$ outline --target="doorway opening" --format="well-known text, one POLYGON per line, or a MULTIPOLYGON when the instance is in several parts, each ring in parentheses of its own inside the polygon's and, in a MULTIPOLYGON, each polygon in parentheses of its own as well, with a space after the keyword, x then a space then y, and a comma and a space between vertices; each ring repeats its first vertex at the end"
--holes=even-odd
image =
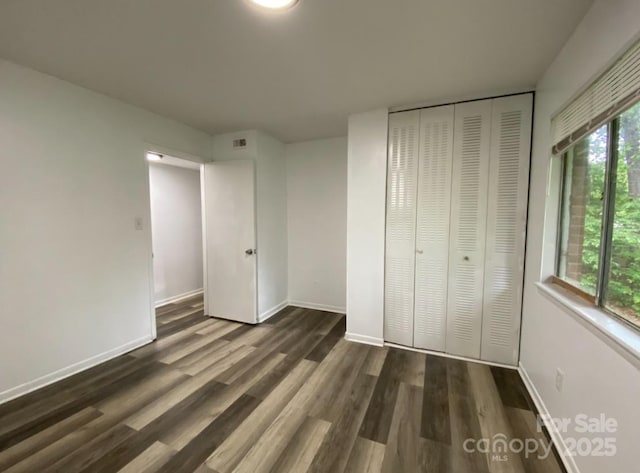
POLYGON ((202 165, 200 163, 154 151, 148 151, 146 155, 148 170, 150 203, 152 254, 152 311, 154 316, 155 338, 167 336, 189 324, 201 320, 204 315, 204 287, 203 222, 201 180, 202 165))

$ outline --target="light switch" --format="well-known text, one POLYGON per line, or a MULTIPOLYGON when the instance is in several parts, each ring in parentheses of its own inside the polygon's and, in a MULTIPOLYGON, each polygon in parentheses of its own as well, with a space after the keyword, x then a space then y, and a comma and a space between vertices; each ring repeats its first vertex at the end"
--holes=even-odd
POLYGON ((139 217, 135 217, 134 222, 134 229, 138 231, 143 230, 143 218, 138 216, 139 217))

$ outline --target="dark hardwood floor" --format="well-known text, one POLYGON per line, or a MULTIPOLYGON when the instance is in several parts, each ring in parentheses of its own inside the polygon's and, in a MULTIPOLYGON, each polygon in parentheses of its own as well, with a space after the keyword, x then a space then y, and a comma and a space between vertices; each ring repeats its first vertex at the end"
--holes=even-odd
POLYGON ((15 472, 227 473, 232 472, 423 472, 480 473, 509 472, 556 473, 562 471, 553 453, 541 461, 536 455, 465 452, 465 439, 491 439, 503 433, 507 439, 537 439, 541 450, 549 443, 536 428, 536 418, 526 391, 515 371, 390 348, 376 348, 344 341, 345 316, 290 307, 257 327, 203 317, 201 297, 157 309, 158 341, 60 382, 0 406, 0 471, 15 472))

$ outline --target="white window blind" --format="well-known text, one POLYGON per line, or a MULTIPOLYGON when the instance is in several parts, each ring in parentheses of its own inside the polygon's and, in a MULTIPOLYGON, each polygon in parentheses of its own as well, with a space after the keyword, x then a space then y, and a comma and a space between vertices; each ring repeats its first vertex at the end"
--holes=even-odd
POLYGON ((640 99, 640 41, 633 46, 600 77, 552 119, 553 154, 559 154, 565 150, 577 141, 583 138, 603 124, 611 119, 640 99))

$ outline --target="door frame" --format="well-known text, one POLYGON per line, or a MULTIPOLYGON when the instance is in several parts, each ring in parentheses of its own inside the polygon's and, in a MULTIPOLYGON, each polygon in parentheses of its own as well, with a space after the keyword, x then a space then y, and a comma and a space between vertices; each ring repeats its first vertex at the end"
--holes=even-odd
MULTIPOLYGON (((147 157, 147 153, 155 153, 169 156, 198 164, 201 182, 201 196, 202 212, 204 212, 204 195, 202 186, 202 182, 205 160, 201 157, 153 143, 145 142, 142 157, 145 166, 146 176, 145 182, 146 190, 146 214, 143 219, 148 223, 143 227, 148 251, 147 262, 148 266, 149 296, 150 335, 152 340, 157 340, 157 327, 155 297, 155 286, 153 262, 153 244, 151 214, 150 179, 150 163, 147 157)), ((203 248, 203 290, 205 305, 205 318, 207 313, 206 258, 206 235, 205 231, 206 225, 203 217, 202 224, 203 248)))

